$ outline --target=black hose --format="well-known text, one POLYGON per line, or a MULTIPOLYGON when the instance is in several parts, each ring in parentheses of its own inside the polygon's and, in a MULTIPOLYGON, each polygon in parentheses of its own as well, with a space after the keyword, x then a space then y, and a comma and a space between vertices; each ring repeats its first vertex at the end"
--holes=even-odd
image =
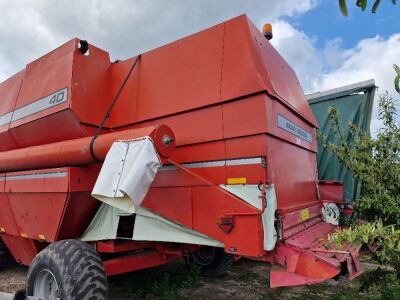
POLYGON ((110 118, 111 111, 112 111, 124 88, 132 73, 135 68, 141 57, 141 55, 139 55, 131 67, 122 84, 119 89, 106 113, 103 118, 100 124, 97 128, 95 133, 90 143, 90 148, 89 146, 90 153, 92 157, 95 161, 100 162, 100 160, 95 156, 94 149, 94 143, 97 138, 107 119, 110 118))

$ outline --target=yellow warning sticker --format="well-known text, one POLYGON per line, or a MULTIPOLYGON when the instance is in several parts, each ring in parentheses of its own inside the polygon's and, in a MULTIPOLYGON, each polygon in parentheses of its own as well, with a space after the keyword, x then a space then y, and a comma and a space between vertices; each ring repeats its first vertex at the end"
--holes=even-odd
POLYGON ((228 178, 227 181, 228 184, 246 184, 247 182, 247 178, 228 178))
POLYGON ((304 209, 300 211, 301 219, 303 221, 304 221, 310 218, 310 214, 308 209, 306 209, 308 208, 304 209))
POLYGON ((46 240, 45 235, 41 234, 37 235, 39 236, 39 240, 41 241, 45 241, 46 240))

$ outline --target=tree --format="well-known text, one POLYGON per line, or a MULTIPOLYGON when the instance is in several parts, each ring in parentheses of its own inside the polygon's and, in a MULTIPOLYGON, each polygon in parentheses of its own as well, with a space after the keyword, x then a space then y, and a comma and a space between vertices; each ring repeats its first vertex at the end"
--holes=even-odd
MULTIPOLYGON (((348 13, 347 4, 346 0, 339 0, 339 6, 341 11, 344 16, 348 16, 348 13)), ((358 6, 363 12, 367 8, 368 2, 367 4, 367 0, 357 0, 356 2, 356 6, 358 6)), ((376 13, 377 10, 380 4, 381 0, 374 0, 373 5, 371 11, 372 13, 376 13)), ((396 6, 397 0, 391 0, 392 4, 396 6)))
MULTIPOLYGON (((329 115, 331 124, 339 138, 339 144, 328 144, 323 136, 319 136, 322 146, 334 153, 342 164, 347 167, 362 184, 362 193, 360 198, 356 200, 356 205, 359 215, 372 223, 355 224, 347 229, 337 231, 330 235, 330 240, 340 248, 342 244, 348 242, 354 245, 369 244, 376 252, 376 258, 380 264, 388 264, 394 268, 396 275, 400 280, 400 141, 399 102, 395 100, 387 93, 379 97, 379 118, 385 126, 378 133, 376 138, 371 138, 369 134, 350 124, 350 132, 354 135, 351 144, 343 138, 339 113, 336 109, 331 108, 329 115)), ((395 84, 396 91, 400 93, 399 85, 400 77, 400 68, 395 64, 394 68, 396 73, 395 84)))
POLYGON ((396 224, 400 225, 400 123, 398 117, 398 110, 399 102, 387 93, 380 96, 379 101, 379 113, 378 115, 384 126, 377 134, 376 138, 371 138, 368 133, 358 128, 353 124, 348 124, 352 139, 348 141, 343 133, 342 122, 340 118, 340 113, 334 108, 330 108, 329 119, 333 130, 337 137, 338 143, 327 143, 326 139, 323 135, 319 135, 320 144, 329 151, 333 153, 344 166, 352 172, 354 176, 358 179, 362 186, 361 196, 356 201, 358 212, 362 218, 369 221, 373 221, 378 218, 382 219, 384 224, 396 224))

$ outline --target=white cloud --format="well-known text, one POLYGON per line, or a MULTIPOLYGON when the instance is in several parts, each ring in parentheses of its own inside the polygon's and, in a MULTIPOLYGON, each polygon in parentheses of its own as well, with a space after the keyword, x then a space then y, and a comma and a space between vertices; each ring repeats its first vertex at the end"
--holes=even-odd
POLYGON ((134 0, 102 0, 56 0, 26 0, 12 1, 0 0, 0 81, 4 75, 9 76, 23 68, 25 64, 44 54, 70 39, 76 37, 82 38, 110 52, 112 58, 124 59, 182 37, 246 12, 259 27, 265 21, 271 21, 286 16, 294 16, 302 14, 316 5, 319 0, 254 0, 250 1, 236 0, 134 0))
MULTIPOLYGON (((306 93, 321 91, 370 79, 374 79, 379 87, 377 95, 386 91, 398 98, 398 95, 394 89, 393 79, 395 74, 392 67, 394 63, 399 64, 400 50, 400 33, 396 33, 386 39, 378 36, 371 38, 360 40, 354 48, 347 49, 343 47, 342 41, 338 38, 327 42, 323 49, 318 49, 315 45, 315 40, 285 21, 280 20, 275 23, 274 38, 273 43, 283 56, 295 70, 306 93)), ((382 125, 377 118, 377 101, 378 97, 376 95, 371 126, 372 133, 375 133, 382 125)))
POLYGON ((298 77, 302 84, 303 88, 306 92, 310 90, 311 82, 320 75, 323 69, 323 57, 321 52, 314 46, 315 40, 306 35, 305 33, 295 28, 286 21, 279 20, 273 23, 273 29, 274 37, 271 41, 274 46, 288 62, 296 72, 298 77))

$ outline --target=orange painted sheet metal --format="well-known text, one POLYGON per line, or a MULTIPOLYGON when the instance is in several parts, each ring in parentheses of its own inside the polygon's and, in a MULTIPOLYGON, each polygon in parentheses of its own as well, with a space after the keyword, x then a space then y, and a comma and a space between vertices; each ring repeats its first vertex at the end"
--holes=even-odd
POLYGON ((108 53, 89 44, 89 55, 83 55, 79 50, 79 39, 74 39, 61 46, 27 65, 25 69, 4 82, 0 84, 0 136, 1 140, 0 151, 7 150, 63 140, 87 136, 92 133, 91 128, 83 124, 98 124, 105 113, 111 100, 109 85, 109 69, 110 63, 108 53))
POLYGON ((122 131, 100 135, 95 139, 92 145, 93 153, 91 153, 91 143, 94 137, 89 137, 66 141, 8 151, 4 152, 0 152, 0 171, 3 172, 38 169, 67 166, 86 165, 104 159, 114 140, 136 139, 148 136, 151 137, 161 158, 167 158, 173 153, 175 145, 174 142, 174 136, 171 130, 167 126, 161 125, 159 126, 147 127, 122 131), (164 137, 172 138, 172 142, 168 145, 163 142, 164 137))
MULTIPOLYGON (((264 37, 245 16, 241 16, 175 42, 143 54, 137 66, 133 71, 114 108, 107 126, 113 128, 146 122, 173 115, 171 122, 182 112, 189 111, 189 120, 197 114, 192 110, 217 104, 226 101, 260 93, 268 93, 306 122, 315 126, 315 122, 294 73, 264 37), (274 61, 269 61, 273 55, 274 61)), ((12 99, 0 104, 0 119, 9 114, 12 119, 4 123, 6 134, 1 145, 0 150, 6 150, 76 138, 91 135, 93 128, 86 124, 98 125, 127 75, 136 58, 111 64, 106 52, 89 44, 89 55, 84 55, 79 52, 79 39, 74 39, 46 55, 29 64, 26 69, 9 83, 5 82, 0 85, 0 92, 12 83, 12 99), (19 86, 22 78, 24 82, 19 86)), ((223 134, 216 134, 214 139, 221 139, 244 134, 256 134, 253 129, 242 126, 245 132, 232 129, 223 134)), ((215 109, 209 119, 220 120, 225 112, 220 109, 215 109)), ((181 143, 197 142, 194 131, 191 139, 185 134, 181 143)), ((199 128, 205 123, 203 114, 199 120, 191 122, 199 128)), ((261 119, 253 115, 252 122, 259 125, 261 119)), ((177 124, 173 130, 189 130, 177 124)), ((214 125, 212 130, 202 130, 204 133, 218 131, 214 125)), ((245 105, 249 110, 248 114, 254 114, 249 103, 245 105)))
POLYGON ((37 254, 43 247, 41 247, 32 240, 21 237, 12 236, 7 234, 1 234, 0 237, 9 250, 13 255, 16 261, 17 262, 24 265, 30 265, 32 261, 37 254))
MULTIPOLYGON (((264 37, 244 15, 146 53, 142 54, 139 65, 128 80, 128 86, 122 93, 120 98, 108 123, 108 127, 119 127, 179 113, 254 94, 267 92, 295 112, 310 124, 316 127, 316 122, 312 112, 308 105, 296 76, 293 71, 264 37)), ((112 88, 115 94, 136 58, 111 65, 112 88)))
POLYGON ((83 233, 100 204, 99 202, 91 197, 91 191, 100 168, 96 165, 82 167, 47 169, 7 173, 3 175, 5 187, 0 194, 0 227, 5 234, 36 240, 42 240, 53 242, 60 239, 75 238, 83 233))

